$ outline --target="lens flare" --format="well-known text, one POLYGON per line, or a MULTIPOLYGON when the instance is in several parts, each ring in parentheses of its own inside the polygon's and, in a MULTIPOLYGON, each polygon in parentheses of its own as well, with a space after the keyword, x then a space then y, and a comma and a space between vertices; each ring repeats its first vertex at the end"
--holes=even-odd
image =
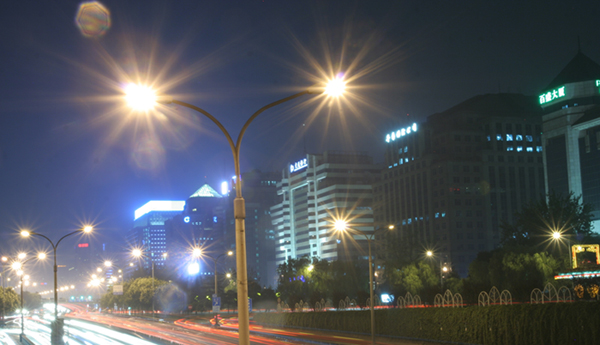
POLYGON ((103 36, 107 32, 111 25, 110 12, 99 1, 92 1, 80 4, 77 13, 75 22, 83 36, 91 38, 98 38, 103 36))

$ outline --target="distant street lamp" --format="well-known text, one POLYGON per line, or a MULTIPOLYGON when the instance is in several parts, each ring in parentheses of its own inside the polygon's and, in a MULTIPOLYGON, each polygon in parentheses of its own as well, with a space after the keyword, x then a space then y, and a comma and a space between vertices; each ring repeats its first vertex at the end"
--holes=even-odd
MULTIPOLYGON (((57 272, 57 248, 61 241, 67 237, 79 233, 91 233, 93 230, 92 226, 84 226, 83 228, 76 230, 65 235, 58 240, 55 245, 49 238, 42 234, 27 230, 22 230, 20 233, 22 237, 38 236, 46 239, 51 245, 53 249, 54 263, 53 270, 54 268, 54 313, 55 319, 54 323, 58 325, 58 307, 57 309, 58 301, 57 272)), ((51 341, 53 345, 59 344, 63 345, 63 339, 57 335, 63 332, 56 332, 56 327, 52 327, 52 332, 51 341)))
POLYGON ((570 262, 570 269, 573 269, 574 267, 573 265, 572 248, 571 248, 569 236, 559 231, 553 231, 552 234, 552 240, 557 241, 561 241, 563 237, 565 238, 567 242, 567 246, 570 262))
MULTIPOLYGON (((221 254, 217 257, 213 257, 209 255, 203 254, 201 249, 199 248, 194 248, 192 251, 193 256, 197 258, 202 256, 205 257, 212 259, 214 263, 214 290, 215 292, 213 298, 214 298, 218 297, 218 292, 217 267, 217 263, 218 259, 226 255, 228 256, 232 256, 234 254, 231 250, 226 253, 221 254)), ((219 327, 218 313, 215 313, 215 327, 219 327)))
MULTIPOLYGON (((23 308, 24 310, 23 293, 23 279, 25 275, 23 270, 25 265, 29 262, 34 259, 44 260, 46 258, 46 254, 42 252, 37 254, 39 256, 28 259, 23 262, 14 261, 12 265, 13 269, 17 269, 17 273, 20 277, 20 287, 21 293, 20 297, 21 311, 21 333, 20 338, 22 343, 22 338, 24 335, 24 313, 23 308)), ((18 255, 19 259, 23 259, 26 255, 24 252, 18 255)))
MULTIPOLYGON (((104 265, 105 267, 113 269, 113 275, 114 273, 114 268, 118 269, 117 270, 117 273, 121 273, 120 277, 119 275, 117 275, 116 283, 118 280, 119 276, 121 279, 121 283, 123 283, 124 278, 122 274, 123 272, 124 271, 120 268, 116 266, 114 266, 112 262, 108 260, 104 262, 104 265)), ((112 279, 112 275, 111 273, 111 277, 112 279)))
POLYGON ((251 122, 259 115, 266 110, 299 97, 310 94, 325 94, 331 97, 338 97, 343 94, 347 83, 341 78, 334 78, 328 82, 325 88, 313 87, 301 92, 271 103, 261 108, 248 118, 241 130, 235 143, 227 130, 215 117, 206 111, 191 104, 176 100, 168 96, 158 97, 152 89, 146 86, 130 84, 125 89, 127 103, 134 109, 140 111, 149 111, 158 103, 168 104, 173 103, 196 111, 209 119, 218 126, 225 136, 231 148, 233 156, 236 180, 236 197, 234 201, 234 210, 236 241, 236 256, 238 311, 238 321, 239 345, 249 345, 249 322, 247 269, 245 232, 245 201, 242 196, 242 182, 240 168, 240 152, 242 139, 251 122))
MULTIPOLYGON (((367 241, 368 245, 368 251, 369 259, 368 257, 369 267, 369 277, 370 299, 371 333, 371 344, 375 345, 375 317, 373 301, 374 300, 373 285, 373 269, 371 249, 371 242, 375 237, 376 233, 386 229, 378 229, 370 233, 370 235, 360 230, 349 227, 347 221, 342 219, 339 219, 334 221, 334 230, 341 232, 353 232, 361 235, 365 237, 367 241)), ((387 229, 392 230, 394 229, 394 225, 390 225, 387 229)))
MULTIPOLYGON (((440 271, 440 285, 443 292, 443 284, 444 274, 448 272, 449 270, 449 268, 447 264, 445 263, 444 262, 441 256, 440 257, 440 265, 439 263, 440 271)), ((433 251, 429 250, 426 253, 427 256, 431 258, 435 256, 434 255, 433 251)))
MULTIPOLYGON (((151 263, 152 279, 152 304, 153 318, 155 317, 155 313, 154 296, 155 298, 154 283, 155 278, 154 271, 154 262, 153 258, 149 257, 146 256, 141 249, 137 248, 136 248, 132 250, 132 256, 136 258, 140 258, 145 257, 149 258, 151 263)), ((163 259, 166 259, 167 255, 167 253, 163 253, 162 255, 163 259)), ((133 266, 133 263, 130 263, 130 266, 133 266)))

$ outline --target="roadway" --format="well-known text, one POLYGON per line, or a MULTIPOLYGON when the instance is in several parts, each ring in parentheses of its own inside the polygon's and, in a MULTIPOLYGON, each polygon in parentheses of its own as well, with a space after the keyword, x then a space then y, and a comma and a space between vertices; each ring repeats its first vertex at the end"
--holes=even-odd
MULTIPOLYGON (((85 308, 75 304, 63 304, 72 311, 65 316, 65 335, 69 345, 87 344, 94 345, 141 345, 164 344, 168 343, 185 345, 202 344, 238 344, 237 322, 235 318, 220 319, 223 325, 219 328, 215 328, 208 324, 206 319, 202 320, 193 317, 180 319, 170 322, 155 321, 149 318, 93 312, 87 312, 85 308)), ((370 339, 368 335, 350 335, 341 333, 265 327, 260 325, 250 324, 250 338, 251 344, 265 344, 270 345, 289 344, 339 344, 370 345, 370 339)), ((26 335, 37 344, 48 344, 50 337, 50 322, 34 315, 26 324, 26 335)), ((425 344, 434 345, 438 343, 384 338, 377 338, 377 345, 418 345, 425 344)), ((4 337, 13 339, 21 330, 0 330, 0 344, 14 345, 9 341, 3 341, 4 337)), ((16 326, 20 326, 20 320, 16 320, 16 326)))

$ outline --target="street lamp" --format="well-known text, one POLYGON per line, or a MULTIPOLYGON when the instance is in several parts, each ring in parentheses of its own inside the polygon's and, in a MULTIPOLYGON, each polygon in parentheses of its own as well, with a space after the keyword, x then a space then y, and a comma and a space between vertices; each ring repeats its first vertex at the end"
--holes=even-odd
MULTIPOLYGON (((121 273, 123 272, 122 268, 112 265, 114 264, 110 261, 108 260, 104 262, 104 265, 105 267, 113 269, 113 273, 111 275, 111 279, 113 274, 114 276, 114 268, 118 269, 117 270, 117 273, 121 273)), ((124 278, 121 274, 120 279, 121 277, 121 283, 123 283, 124 278)), ((119 275, 117 275, 117 277, 116 281, 118 281, 119 275)))
POLYGON ((146 112, 150 110, 158 103, 168 104, 173 103, 196 111, 205 116, 218 126, 225 136, 231 148, 233 156, 236 180, 236 197, 234 201, 234 210, 236 241, 236 256, 238 308, 239 344, 249 345, 249 328, 248 293, 245 231, 245 201, 242 195, 242 184, 240 168, 240 152, 242 139, 251 122, 259 115, 266 110, 299 97, 310 94, 325 94, 329 97, 338 97, 343 94, 347 83, 340 77, 328 81, 325 88, 312 87, 306 90, 271 103, 261 108, 251 115, 242 127, 235 143, 227 130, 213 115, 198 107, 181 101, 175 100, 171 97, 158 97, 150 87, 130 84, 125 88, 126 100, 131 108, 139 111, 146 112))
POLYGON ((573 264, 572 249, 570 244, 570 240, 568 236, 559 231, 553 231, 552 234, 552 240, 556 241, 560 241, 564 237, 567 241, 567 247, 569 255, 570 261, 570 268, 573 269, 573 264))
MULTIPOLYGON (((49 238, 42 234, 27 230, 22 230, 20 233, 22 237, 38 236, 46 239, 51 245, 53 249, 54 261, 54 307, 55 324, 58 324, 58 310, 57 306, 58 302, 57 274, 57 248, 61 241, 67 237, 73 235, 77 233, 90 233, 94 230, 92 226, 85 226, 82 228, 74 231, 67 234, 62 237, 54 244, 49 238)), ((52 337, 51 335, 52 344, 62 344, 63 342, 62 338, 58 336, 60 332, 56 332, 55 327, 52 327, 52 337)))
MULTIPOLYGON (((21 341, 24 334, 24 315, 23 308, 24 310, 23 295, 23 283, 24 273, 23 269, 26 263, 27 263, 34 259, 44 260, 46 258, 46 254, 42 252, 43 253, 38 253, 38 256, 29 259, 24 261, 25 262, 13 261, 12 268, 16 270, 18 275, 20 276, 20 286, 21 294, 20 298, 21 310, 21 336, 20 334, 21 341)), ((19 253, 18 258, 22 260, 27 255, 24 253, 19 253)), ((28 280, 28 275, 27 278, 28 280)))
MULTIPOLYGON (((349 227, 347 220, 339 219, 334 221, 334 230, 341 232, 353 232, 360 235, 364 236, 367 241, 368 245, 369 265, 369 277, 370 299, 371 328, 371 344, 375 345, 375 318, 373 302, 374 298, 373 287, 373 269, 371 249, 371 243, 375 236, 376 233, 385 229, 378 229, 370 233, 370 235, 360 230, 349 227)), ((391 225, 386 229, 390 230, 393 230, 395 226, 391 225)))
MULTIPOLYGON (((441 256, 440 257, 440 285, 443 292, 443 284, 444 274, 448 272, 450 270, 447 264, 443 262, 443 260, 441 256)), ((426 255, 431 258, 435 256, 434 255, 433 251, 429 250, 427 252, 426 250, 426 255)))
MULTIPOLYGON (((219 297, 218 296, 218 292, 217 267, 217 263, 218 259, 226 255, 228 256, 232 256, 234 254, 231 250, 226 253, 220 254, 219 256, 215 257, 210 256, 202 253, 202 250, 199 248, 194 248, 192 251, 193 256, 197 258, 203 256, 212 259, 214 263, 214 288, 215 294, 214 292, 213 298, 219 297)), ((219 327, 218 313, 215 313, 215 327, 219 327)))
MULTIPOLYGON (((153 319, 155 316, 155 312, 154 297, 155 293, 154 288, 154 282, 155 278, 154 271, 154 261, 151 257, 150 259, 151 263, 152 279, 152 303, 153 319)), ((139 259, 143 257, 147 257, 140 248, 136 248, 132 250, 132 256, 139 259)), ((167 253, 163 253, 162 255, 163 259, 166 259, 167 255, 167 253)), ((130 263, 130 266, 133 266, 133 263, 130 263)))

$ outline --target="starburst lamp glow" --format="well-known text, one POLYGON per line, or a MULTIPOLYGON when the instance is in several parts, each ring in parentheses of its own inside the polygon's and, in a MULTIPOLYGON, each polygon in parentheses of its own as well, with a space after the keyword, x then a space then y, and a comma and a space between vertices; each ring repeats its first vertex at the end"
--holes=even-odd
POLYGON ((324 93, 329 96, 334 97, 338 97, 342 95, 344 93, 346 85, 345 81, 341 78, 337 77, 337 78, 330 80, 327 85, 324 93))
POLYGON ((155 106, 157 98, 154 91, 150 87, 133 84, 128 84, 125 88, 126 99, 129 106, 135 110, 140 111, 149 111, 155 106))

